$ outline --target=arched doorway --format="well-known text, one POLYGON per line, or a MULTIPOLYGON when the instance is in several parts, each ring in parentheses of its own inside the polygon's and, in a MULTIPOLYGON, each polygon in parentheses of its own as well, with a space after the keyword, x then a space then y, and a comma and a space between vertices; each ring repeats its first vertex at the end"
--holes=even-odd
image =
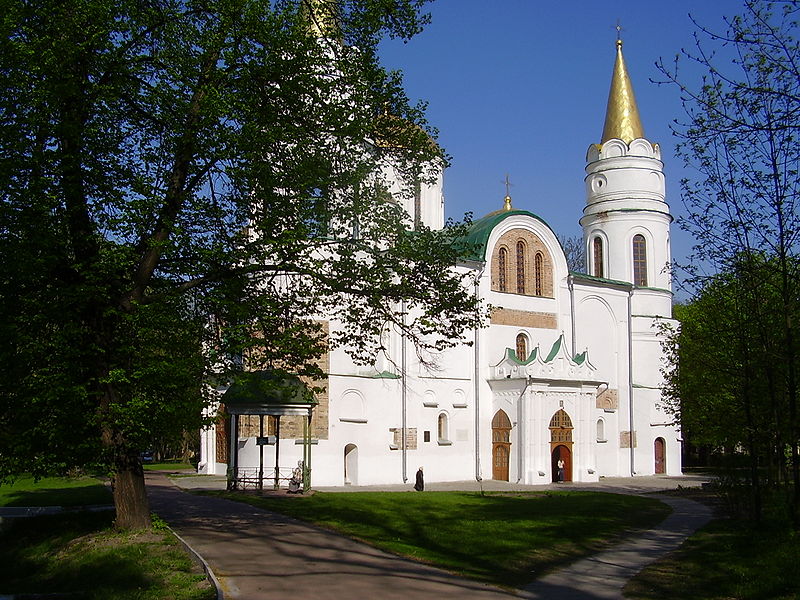
POLYGON ((347 444, 344 449, 344 483, 347 485, 358 485, 358 447, 354 444, 347 444))
POLYGON ((559 460, 564 460, 564 481, 572 481, 572 453, 573 441, 572 439, 573 427, 570 417, 562 408, 552 416, 549 426, 551 433, 551 480, 554 482, 558 481, 558 464, 559 460))
POLYGON ((666 473, 665 441, 662 437, 655 438, 654 448, 655 474, 662 474, 666 473))
POLYGON ((558 464, 560 460, 564 462, 564 477, 563 481, 572 481, 572 468, 571 451, 567 446, 560 444, 552 449, 551 456, 551 465, 552 481, 555 482, 559 481, 558 464))
POLYGON ((494 416, 492 422, 492 451, 493 479, 498 480, 509 481, 510 435, 512 425, 506 413, 502 410, 498 410, 494 416))

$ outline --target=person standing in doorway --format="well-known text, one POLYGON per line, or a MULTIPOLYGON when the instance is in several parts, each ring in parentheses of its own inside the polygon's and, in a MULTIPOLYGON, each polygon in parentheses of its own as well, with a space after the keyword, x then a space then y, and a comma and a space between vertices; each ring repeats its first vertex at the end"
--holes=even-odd
POLYGON ((561 483, 565 481, 565 461, 560 457, 557 463, 558 471, 558 478, 556 482, 561 483))
POLYGON ((424 490, 424 485, 423 468, 424 467, 420 466, 416 474, 416 478, 414 488, 415 490, 420 492, 424 490))

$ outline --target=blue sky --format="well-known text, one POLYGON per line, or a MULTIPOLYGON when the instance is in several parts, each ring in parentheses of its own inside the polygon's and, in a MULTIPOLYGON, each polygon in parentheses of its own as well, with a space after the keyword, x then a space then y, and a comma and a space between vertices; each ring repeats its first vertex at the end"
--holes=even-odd
MULTIPOLYGON (((650 82, 661 77, 654 64, 660 58, 670 61, 683 48, 694 48, 691 15, 700 23, 716 31, 724 31, 723 15, 739 14, 742 2, 731 0, 672 0, 662 1, 624 0, 547 2, 536 0, 438 0, 427 6, 433 20, 424 32, 407 43, 392 41, 382 44, 382 59, 386 67, 403 71, 410 98, 429 102, 428 119, 439 131, 439 142, 453 159, 444 177, 447 215, 458 219, 468 210, 477 218, 502 206, 505 173, 509 173, 514 207, 531 211, 543 218, 559 235, 580 236, 579 220, 585 201, 583 178, 587 147, 600 141, 614 61, 617 19, 622 27, 623 50, 647 139, 661 144, 667 178, 667 201, 674 216, 683 211, 678 181, 687 173, 674 154, 675 139, 669 129, 670 122, 683 116, 677 89, 650 82)), ((686 262, 693 241, 673 224, 673 258, 686 262)), ((697 83, 699 72, 686 74, 697 83)))

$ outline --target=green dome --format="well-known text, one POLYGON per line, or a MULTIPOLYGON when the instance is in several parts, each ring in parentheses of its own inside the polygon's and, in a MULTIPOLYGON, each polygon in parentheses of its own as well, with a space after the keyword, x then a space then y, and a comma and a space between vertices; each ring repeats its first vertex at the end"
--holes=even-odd
POLYGON ((517 215, 527 216, 537 220, 550 229, 546 222, 538 216, 528 211, 515 209, 509 210, 502 210, 493 212, 473 222, 466 236, 459 241, 462 247, 462 258, 469 260, 483 261, 486 260, 486 256, 488 240, 492 230, 506 218, 510 216, 517 215))

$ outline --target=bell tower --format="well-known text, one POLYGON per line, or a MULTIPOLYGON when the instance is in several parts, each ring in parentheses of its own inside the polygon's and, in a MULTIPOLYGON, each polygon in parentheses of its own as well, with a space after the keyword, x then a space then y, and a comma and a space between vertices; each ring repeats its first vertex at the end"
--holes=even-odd
POLYGON ((669 227, 672 220, 665 198, 665 181, 660 146, 646 139, 622 51, 622 40, 616 39, 616 57, 609 94, 604 127, 600 143, 590 145, 587 154, 586 179, 586 205, 580 220, 586 252, 586 266, 588 275, 633 283, 637 288, 653 288, 671 292, 669 227))

